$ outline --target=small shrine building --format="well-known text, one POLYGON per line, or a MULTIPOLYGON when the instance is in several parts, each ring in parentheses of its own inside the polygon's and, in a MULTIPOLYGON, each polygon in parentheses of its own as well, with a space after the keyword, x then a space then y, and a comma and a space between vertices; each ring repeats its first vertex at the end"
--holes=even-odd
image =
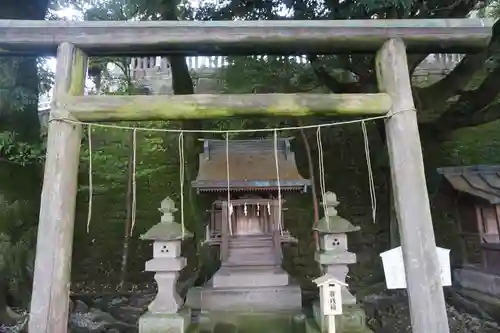
POLYGON ((299 174, 295 161, 295 156, 290 147, 290 138, 252 140, 223 140, 203 139, 204 149, 199 158, 199 174, 191 185, 200 192, 211 193, 213 198, 209 219, 206 225, 206 242, 211 245, 219 246, 221 267, 204 287, 191 289, 186 300, 191 307, 212 311, 236 310, 243 311, 283 311, 301 309, 301 289, 282 268, 282 243, 296 241, 286 230, 283 221, 284 202, 283 195, 287 192, 305 192, 311 183, 299 174), (273 300, 269 300, 269 292, 277 296, 273 300))
POLYGON ((440 188, 440 193, 445 196, 450 207, 455 212, 454 217, 460 238, 460 243, 462 258, 459 258, 459 267, 454 270, 454 278, 462 287, 499 298, 500 292, 500 165, 475 165, 471 166, 438 168, 438 172, 444 181, 440 188))

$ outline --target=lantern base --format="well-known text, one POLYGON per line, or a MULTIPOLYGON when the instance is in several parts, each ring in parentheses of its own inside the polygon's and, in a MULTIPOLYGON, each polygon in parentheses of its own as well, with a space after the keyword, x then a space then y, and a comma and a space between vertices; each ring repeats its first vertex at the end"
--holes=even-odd
MULTIPOLYGON (((366 325, 366 318, 365 311, 358 305, 347 305, 343 304, 343 314, 336 316, 335 324, 336 328, 336 333, 373 333, 366 325)), ((319 304, 315 303, 313 306, 314 318, 306 319, 306 333, 327 333, 328 329, 326 317, 323 317, 320 313, 319 304)))
POLYGON ((152 313, 148 312, 139 318, 139 333, 183 333, 187 332, 188 328, 191 323, 191 311, 188 309, 184 309, 176 313, 171 314, 165 313, 152 313))

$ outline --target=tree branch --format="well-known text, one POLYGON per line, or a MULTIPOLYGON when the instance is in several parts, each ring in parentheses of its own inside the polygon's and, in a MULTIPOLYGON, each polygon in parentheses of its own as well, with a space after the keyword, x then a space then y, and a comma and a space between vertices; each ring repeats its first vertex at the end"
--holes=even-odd
POLYGON ((488 106, 496 100, 499 94, 500 90, 498 83, 498 78, 500 75, 500 24, 497 20, 493 28, 493 36, 487 54, 490 61, 485 61, 487 66, 490 64, 494 65, 478 88, 474 90, 462 93, 456 102, 448 107, 437 119, 434 126, 436 131, 448 131, 457 129, 463 127, 474 126, 491 121, 492 116, 485 117, 484 111, 488 110, 488 106))
POLYGON ((308 55, 308 59, 319 82, 326 87, 333 93, 356 93, 361 92, 361 88, 359 84, 355 82, 345 83, 340 82, 328 73, 327 71, 319 62, 317 55, 308 55))
MULTIPOLYGON (((487 56, 486 52, 475 55, 467 55, 446 77, 432 85, 424 88, 415 89, 415 93, 418 97, 421 109, 441 109, 448 99, 455 95, 467 85, 475 73, 481 68, 487 56)), ((472 10, 478 7, 482 2, 478 0, 474 1, 459 1, 455 0, 448 4, 444 4, 437 8, 430 10, 427 7, 427 2, 423 1, 418 6, 421 14, 417 17, 430 17, 431 15, 436 18, 461 18, 465 16, 472 10)), ((429 54, 421 55, 408 55, 408 66, 412 75, 416 68, 429 54)))
POLYGON ((413 74, 415 70, 422 61, 430 55, 428 54, 408 54, 407 57, 408 66, 410 75, 414 75, 413 74))
POLYGON ((491 105, 490 105, 484 109, 472 115, 467 124, 465 124, 461 127, 471 127, 476 126, 490 122, 500 119, 500 104, 496 103, 491 105))
POLYGON ((463 128, 479 126, 480 125, 495 121, 500 119, 500 103, 496 103, 488 106, 482 110, 471 114, 463 115, 458 115, 454 118, 452 123, 448 123, 440 126, 441 122, 435 122, 437 121, 420 123, 421 132, 426 132, 435 135, 445 135, 450 132, 456 130, 463 128))
POLYGON ((439 81, 427 87, 415 89, 416 94, 418 94, 422 109, 437 109, 441 107, 446 103, 448 99, 460 93, 467 85, 476 72, 484 65, 488 52, 484 52, 476 55, 466 55, 454 69, 449 74, 439 81))

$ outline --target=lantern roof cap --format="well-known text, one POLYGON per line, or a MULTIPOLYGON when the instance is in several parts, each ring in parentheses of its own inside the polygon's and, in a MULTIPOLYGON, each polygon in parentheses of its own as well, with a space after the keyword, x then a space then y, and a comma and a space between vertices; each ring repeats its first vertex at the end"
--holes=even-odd
POLYGON ((328 273, 324 275, 320 277, 319 277, 312 281, 318 286, 320 286, 333 283, 338 284, 344 286, 348 286, 346 283, 337 279, 328 273))
POLYGON ((151 228, 144 234, 139 237, 143 240, 164 241, 168 241, 181 240, 184 238, 191 237, 194 236, 180 224, 174 221, 173 213, 177 211, 174 201, 171 198, 167 197, 163 200, 162 200, 160 208, 158 210, 164 214, 161 217, 161 222, 155 225, 151 228))
POLYGON ((332 192, 326 192, 323 197, 324 217, 318 221, 318 224, 312 229, 324 234, 343 233, 351 232, 360 230, 360 226, 355 226, 345 219, 339 216, 336 208, 339 204, 336 194, 332 192))
POLYGON ((194 236, 187 229, 183 229, 179 223, 175 222, 168 223, 166 222, 160 222, 151 228, 144 234, 139 237, 143 240, 164 241, 168 241, 181 240, 184 238, 188 238, 194 236))

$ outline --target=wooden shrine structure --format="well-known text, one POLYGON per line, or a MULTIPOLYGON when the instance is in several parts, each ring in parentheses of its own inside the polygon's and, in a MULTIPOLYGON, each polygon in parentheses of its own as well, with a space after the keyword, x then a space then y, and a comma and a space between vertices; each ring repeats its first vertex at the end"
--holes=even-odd
POLYGON ((416 112, 413 100, 407 61, 407 52, 422 53, 436 52, 467 53, 479 52, 488 46, 492 33, 492 22, 481 19, 421 19, 417 20, 224 21, 200 22, 191 21, 113 22, 102 21, 88 22, 0 20, 0 55, 57 55, 56 78, 48 131, 44 181, 42 193, 29 331, 35 333, 62 333, 67 331, 69 288, 79 157, 82 127, 77 121, 117 121, 255 116, 364 115, 388 115, 385 121, 395 203, 405 264, 412 326, 415 333, 449 333, 444 297, 441 284, 420 143, 416 112), (350 53, 376 52, 376 65, 380 92, 369 94, 293 94, 108 96, 83 96, 88 56, 141 55, 167 55, 172 54, 195 55, 276 54, 280 55, 350 53))
POLYGON ((500 165, 473 165, 472 166, 450 167, 444 167, 437 170, 444 180, 439 189, 445 200, 443 202, 455 212, 453 216, 460 238, 460 254, 462 255, 453 272, 454 282, 463 288, 488 297, 500 298, 500 165))
POLYGON ((220 267, 206 284, 189 290, 186 297, 186 306, 206 312, 224 311, 248 313, 255 312, 268 312, 301 311, 302 303, 301 288, 282 266, 283 257, 282 244, 297 241, 286 229, 284 224, 285 198, 289 192, 305 192, 312 182, 300 175, 290 143, 291 138, 282 138, 277 136, 273 138, 236 140, 203 139, 204 150, 199 155, 198 175, 190 185, 214 200, 210 212, 210 220, 206 227, 205 242, 219 249, 220 267))
POLYGON ((446 195, 454 209, 457 226, 460 233, 462 244, 462 265, 472 265, 473 269, 500 276, 500 166, 496 165, 474 165, 476 166, 438 168, 438 172, 446 180, 440 189, 441 193, 446 195))
POLYGON ((273 138, 269 139, 245 140, 228 140, 226 153, 226 140, 204 139, 204 150, 199 157, 199 169, 197 177, 191 184, 198 192, 215 193, 223 193, 222 197, 212 202, 212 207, 210 211, 210 220, 206 227, 206 241, 211 244, 220 245, 220 258, 223 265, 229 257, 229 236, 241 236, 261 234, 272 236, 275 254, 281 260, 281 244, 296 241, 284 227, 284 214, 279 214, 278 209, 283 209, 278 197, 278 190, 283 193, 293 191, 305 192, 312 182, 308 179, 304 179, 299 173, 295 161, 295 154, 291 151, 290 138, 276 138, 276 153, 273 138), (280 175, 278 187, 277 173, 280 175), (231 209, 227 210, 227 205, 231 205, 231 209), (231 216, 227 217, 228 211, 231 216), (278 166, 276 171, 276 161, 278 166))

